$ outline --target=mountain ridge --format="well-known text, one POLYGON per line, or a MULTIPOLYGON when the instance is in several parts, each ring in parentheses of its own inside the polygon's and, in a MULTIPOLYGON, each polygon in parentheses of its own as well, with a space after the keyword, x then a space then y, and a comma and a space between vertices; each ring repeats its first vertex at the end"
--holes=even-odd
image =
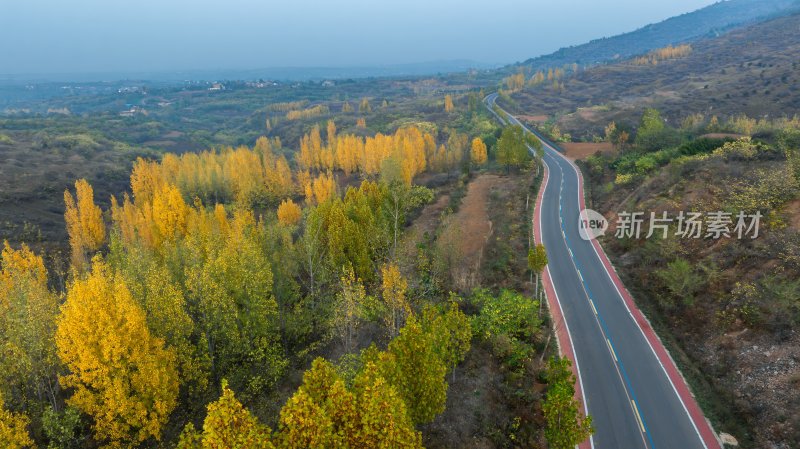
POLYGON ((706 37, 718 35, 730 30, 784 16, 800 11, 800 0, 728 0, 718 2, 703 8, 666 19, 660 22, 646 25, 638 29, 618 35, 596 39, 583 44, 562 48, 552 53, 528 59, 521 63, 509 66, 511 68, 526 66, 533 71, 575 63, 586 66, 623 59, 669 45, 689 42, 706 37))

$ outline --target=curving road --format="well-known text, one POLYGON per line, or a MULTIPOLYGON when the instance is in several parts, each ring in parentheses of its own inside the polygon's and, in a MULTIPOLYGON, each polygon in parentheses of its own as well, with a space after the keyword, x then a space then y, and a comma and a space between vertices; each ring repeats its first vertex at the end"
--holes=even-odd
MULTIPOLYGON (((543 141, 544 147, 545 178, 537 202, 534 224, 537 243, 545 244, 549 261, 543 280, 561 352, 573 361, 573 368, 578 378, 577 393, 583 400, 585 410, 593 419, 595 432, 590 440, 581 444, 582 448, 618 449, 633 448, 668 449, 720 449, 720 445, 671 358, 619 279, 598 242, 582 240, 578 231, 580 211, 584 208, 582 177, 578 168, 551 145, 543 141)), ((505 124, 524 125, 501 109, 497 118, 505 124)), ((498 94, 491 94, 484 99, 492 112, 498 94)))

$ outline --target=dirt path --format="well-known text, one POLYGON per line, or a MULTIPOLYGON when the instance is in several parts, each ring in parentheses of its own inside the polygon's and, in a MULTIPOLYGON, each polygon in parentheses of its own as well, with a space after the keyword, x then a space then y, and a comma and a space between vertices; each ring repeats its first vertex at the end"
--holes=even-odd
POLYGON ((467 261, 474 261, 479 267, 484 248, 492 230, 492 223, 488 215, 488 205, 490 191, 499 184, 502 178, 496 175, 485 174, 479 176, 469 184, 467 193, 456 215, 456 221, 461 227, 461 251, 463 258, 467 261))
POLYGON ((458 290, 465 292, 481 285, 481 266, 484 260, 484 254, 489 240, 493 233, 495 224, 489 214, 489 206, 491 201, 503 201, 505 194, 514 189, 511 178, 490 174, 482 174, 475 178, 468 186, 467 192, 458 211, 449 222, 448 228, 443 233, 440 239, 455 247, 458 261, 450 266, 452 281, 458 290))

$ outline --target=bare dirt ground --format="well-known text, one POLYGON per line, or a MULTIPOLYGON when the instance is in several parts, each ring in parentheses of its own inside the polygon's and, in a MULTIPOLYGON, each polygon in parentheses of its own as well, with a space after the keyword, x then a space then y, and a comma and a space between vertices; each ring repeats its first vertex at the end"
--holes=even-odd
MULTIPOLYGON (((444 230, 440 240, 447 240, 452 245, 456 246, 455 252, 458 256, 459 262, 451 266, 451 276, 456 287, 459 291, 466 292, 483 284, 481 270, 485 257, 485 250, 494 231, 494 224, 489 211, 492 203, 500 198, 502 192, 510 192, 514 190, 514 181, 509 177, 492 174, 480 174, 468 186, 466 194, 457 213, 449 221, 448 229, 444 230)), ((520 216, 518 221, 523 221, 520 216)))
POLYGON ((547 121, 548 120, 548 116, 543 114, 538 114, 540 115, 521 115, 517 116, 520 120, 533 123, 543 123, 547 121))
POLYGON ((612 144, 607 142, 596 143, 586 142, 571 142, 559 144, 565 150, 566 156, 574 160, 581 160, 593 155, 598 152, 605 153, 610 153, 615 151, 612 144))

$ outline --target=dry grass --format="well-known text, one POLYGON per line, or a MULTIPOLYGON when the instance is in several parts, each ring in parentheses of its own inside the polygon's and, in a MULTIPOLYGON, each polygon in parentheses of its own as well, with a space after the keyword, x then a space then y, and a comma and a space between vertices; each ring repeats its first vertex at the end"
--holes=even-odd
POLYGON ((571 142, 569 143, 563 143, 559 145, 565 150, 566 156, 574 160, 579 160, 584 159, 597 153, 597 152, 604 153, 609 153, 616 152, 612 144, 607 142, 596 143, 584 142, 571 142))

